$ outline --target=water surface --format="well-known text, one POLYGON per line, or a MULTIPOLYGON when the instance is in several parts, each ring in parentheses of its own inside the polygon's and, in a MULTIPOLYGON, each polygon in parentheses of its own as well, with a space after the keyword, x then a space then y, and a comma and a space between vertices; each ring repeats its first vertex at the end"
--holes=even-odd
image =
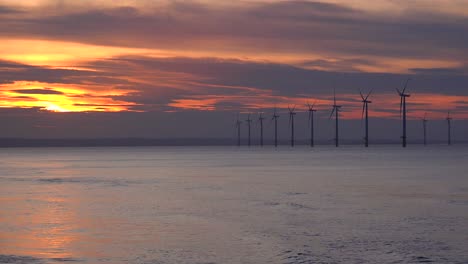
POLYGON ((428 263, 468 263, 468 146, 411 147, 405 150, 395 146, 376 146, 369 149, 354 146, 340 148, 320 147, 313 150, 303 147, 293 149, 285 147, 276 150, 272 148, 186 147, 70 148, 34 148, 0 149, 0 263, 59 263, 64 262, 97 263, 428 263))

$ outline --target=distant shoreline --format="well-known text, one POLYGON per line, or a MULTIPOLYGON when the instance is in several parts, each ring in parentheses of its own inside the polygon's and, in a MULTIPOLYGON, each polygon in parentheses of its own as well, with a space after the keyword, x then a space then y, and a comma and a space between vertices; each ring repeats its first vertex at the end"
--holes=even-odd
MULTIPOLYGON (((162 138, 111 138, 74 138, 64 139, 54 138, 50 139, 30 138, 0 138, 0 148, 38 147, 132 147, 155 146, 235 146, 236 142, 232 139, 221 138, 217 139, 213 138, 170 138, 166 139, 162 138)), ((374 140, 370 145, 399 145, 400 141, 384 140, 374 140)), ((364 143, 354 140, 342 140, 342 145, 361 145, 364 143)), ((324 146, 331 146, 333 142, 327 141, 317 141, 315 145, 324 146)), ((296 144, 299 147, 308 145, 308 140, 298 140, 296 144)), ((433 141, 428 145, 446 145, 446 141, 433 141)), ((421 140, 409 141, 409 144, 418 145, 423 145, 421 140)), ((280 146, 289 146, 289 141, 285 140, 280 142, 280 146)), ((462 141, 454 141, 453 145, 462 144, 467 144, 468 142, 462 141)), ((265 141, 265 147, 272 146, 273 142, 265 141)), ((255 140, 252 147, 259 147, 255 140)), ((240 147, 247 147, 245 144, 240 147)))

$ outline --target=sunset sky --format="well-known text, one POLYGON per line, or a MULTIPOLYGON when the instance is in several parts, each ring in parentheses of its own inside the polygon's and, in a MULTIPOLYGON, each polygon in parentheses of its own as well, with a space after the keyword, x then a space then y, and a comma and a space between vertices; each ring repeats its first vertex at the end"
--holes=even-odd
POLYGON ((468 102, 468 1, 460 0, 374 0, 278 1, 274 0, 230 1, 202 0, 198 1, 102 0, 63 1, 39 0, 0 0, 0 120, 2 124, 1 137, 231 137, 237 112, 244 118, 249 113, 265 112, 268 117, 275 106, 283 113, 292 105, 299 111, 305 111, 307 102, 316 102, 323 125, 322 138, 331 138, 328 118, 335 89, 343 111, 342 116, 351 131, 349 137, 361 134, 361 106, 359 91, 367 92, 373 89, 371 115, 383 134, 374 138, 399 138, 399 99, 394 88, 401 88, 407 78, 411 78, 408 89, 412 96, 408 99, 409 115, 414 123, 410 127, 414 137, 419 137, 419 121, 426 114, 435 123, 434 138, 443 138, 442 121, 450 110, 458 127, 454 132, 459 140, 467 140, 468 102))

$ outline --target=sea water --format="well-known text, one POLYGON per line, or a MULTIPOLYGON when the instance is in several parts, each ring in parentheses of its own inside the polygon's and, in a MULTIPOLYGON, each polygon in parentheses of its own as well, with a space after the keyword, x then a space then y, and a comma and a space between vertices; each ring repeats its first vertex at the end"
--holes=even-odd
POLYGON ((333 147, 322 146, 314 149, 304 147, 275 149, 271 147, 144 147, 70 148, 24 148, 0 149, 0 263, 189 263, 468 263, 468 146, 411 146, 405 149, 395 146, 373 146, 368 149, 358 146, 333 147))

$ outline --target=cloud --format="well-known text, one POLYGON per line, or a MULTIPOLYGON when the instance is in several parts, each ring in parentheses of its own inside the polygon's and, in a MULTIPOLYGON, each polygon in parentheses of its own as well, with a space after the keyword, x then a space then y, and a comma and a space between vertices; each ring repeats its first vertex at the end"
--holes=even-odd
POLYGON ((0 84, 5 83, 11 83, 18 80, 25 81, 34 81, 52 83, 57 83, 78 84, 89 78, 109 77, 95 71, 72 69, 54 68, 50 68, 46 66, 34 66, 2 60, 0 58, 0 84))
POLYGON ((411 72, 416 74, 427 75, 462 75, 466 73, 466 69, 462 68, 413 68, 415 69, 410 69, 411 72))
MULTIPOLYGON (((348 93, 356 92, 360 89, 368 90, 373 88, 380 93, 393 93, 396 87, 400 87, 410 75, 413 79, 410 88, 415 91, 439 93, 457 95, 468 95, 465 86, 468 81, 468 76, 462 75, 454 75, 449 78, 443 75, 431 74, 407 74, 348 72, 311 70, 285 64, 237 60, 224 60, 212 58, 156 58, 134 57, 122 57, 107 61, 96 62, 97 65, 107 65, 120 73, 126 70, 133 72, 129 67, 151 69, 160 73, 171 73, 176 72, 186 78, 178 84, 184 87, 192 86, 192 89, 185 88, 188 92, 212 94, 218 90, 221 94, 242 95, 261 94, 268 93, 288 96, 301 94, 310 96, 317 95, 330 95, 335 88, 339 92, 348 93)), ((94 63, 86 66, 93 67, 94 63)))
POLYGON ((414 94, 409 103, 420 109, 456 108, 458 101, 464 101, 468 94, 466 87, 468 76, 453 71, 451 75, 441 74, 437 71, 424 71, 420 73, 406 74, 323 71, 276 63, 212 58, 186 58, 182 57, 160 58, 137 56, 123 56, 110 59, 93 61, 80 65, 83 69, 68 70, 18 64, 6 62, 1 63, 6 70, 0 73, 4 80, 9 80, 1 90, 18 92, 24 94, 50 97, 20 98, 12 98, 18 95, 8 95, 1 105, 7 105, 10 97, 12 107, 22 104, 30 106, 40 106, 59 109, 95 110, 112 109, 122 111, 176 111, 191 110, 228 111, 255 111, 277 107, 285 109, 290 105, 297 104, 299 109, 305 108, 306 102, 318 100, 320 107, 328 107, 332 99, 333 89, 337 92, 339 101, 345 105, 343 112, 347 118, 356 118, 352 112, 359 108, 359 90, 369 91, 373 88, 376 105, 372 107, 378 111, 390 111, 398 108, 398 100, 394 89, 401 87, 409 76, 413 79, 409 86, 409 92, 414 94), (47 100, 53 102, 54 106, 48 106, 47 100), (63 100, 51 96, 62 96, 63 100), (38 100, 39 104, 34 104, 33 100, 38 100), (94 71, 85 69, 99 69, 94 71))
POLYGON ((9 15, 13 14, 16 15, 22 13, 23 11, 19 9, 14 8, 7 6, 1 6, 0 4, 0 16, 5 15, 9 15))
POLYGON ((45 88, 43 89, 20 89, 12 90, 13 92, 23 94, 59 94, 61 95, 65 93, 48 88, 45 88))
POLYGON ((131 111, 131 107, 136 105, 135 103, 122 100, 118 97, 130 94, 134 92, 129 86, 129 82, 116 76, 111 72, 103 72, 80 69, 61 69, 28 65, 4 61, 0 61, 0 79, 4 82, 0 84, 0 107, 16 107, 37 108, 55 111, 121 111, 126 110, 131 111), (29 96, 18 96, 18 94, 23 94, 29 96))
MULTIPOLYGON (((65 8, 58 10, 52 15, 46 15, 39 9, 30 9, 28 14, 6 21, 0 25, 1 35, 8 36, 61 40, 111 46, 147 48, 177 52, 190 51, 194 53, 210 53, 225 57, 259 56, 268 57, 276 61, 291 59, 298 60, 325 59, 352 60, 357 58, 372 61, 378 60, 381 65, 380 70, 385 69, 384 64, 391 63, 393 68, 415 68, 412 64, 431 64, 433 68, 442 66, 437 64, 460 64, 468 59, 468 17, 461 15, 438 13, 434 10, 408 9, 401 13, 377 13, 349 7, 342 4, 337 4, 303 1, 260 2, 253 4, 240 4, 226 8, 220 5, 190 2, 171 2, 142 10, 136 7, 108 7, 72 10, 65 8), (411 65, 404 65, 411 61, 411 65)), ((370 70, 375 62, 365 66, 370 70)))
MULTIPOLYGON (((397 138, 393 128, 397 127, 399 100, 394 90, 395 86, 403 85, 407 75, 394 74, 350 73, 317 71, 281 64, 210 58, 153 58, 140 56, 115 58, 86 63, 86 68, 100 68, 98 74, 101 78, 95 79, 92 71, 82 70, 65 71, 34 66, 42 71, 59 71, 58 77, 66 83, 38 83, 30 82, 30 86, 38 86, 41 91, 45 86, 65 94, 29 94, 35 96, 59 97, 88 113, 62 113, 57 115, 44 111, 45 107, 29 106, 30 109, 21 109, 16 105, 0 109, 0 121, 9 124, 8 128, 1 131, 0 136, 47 137, 229 137, 237 111, 243 113, 264 111, 268 116, 276 105, 279 109, 283 122, 287 122, 286 112, 287 106, 297 105, 298 138, 306 138, 306 101, 317 101, 319 138, 327 139, 330 126, 329 116, 333 88, 337 89, 339 103, 343 105, 343 127, 350 127, 348 136, 356 138, 361 136, 359 126, 352 126, 360 117, 359 88, 366 89, 376 88, 371 98, 373 102, 370 108, 374 133, 383 138, 397 138), (113 92, 114 86, 120 87, 122 91, 133 91, 128 93, 117 94, 113 92), (115 107, 125 111, 117 113, 97 113, 96 111, 112 112, 115 107), (76 84, 67 82, 78 74, 80 81, 76 84), (121 86, 117 80, 124 80, 121 86), (129 111, 143 111, 134 114, 129 111)), ((425 112, 429 112, 431 119, 443 119, 450 108, 456 119, 466 119, 468 115, 468 92, 464 88, 468 78, 463 75, 448 75, 414 74, 409 89, 413 96, 407 101, 412 124, 416 124, 425 112)), ((0 91, 11 91, 10 85, 18 83, 24 77, 13 70, 4 75, 12 82, 0 86, 0 91), (15 80, 8 73, 20 79, 15 80)), ((280 123, 282 138, 288 136, 285 123, 280 123)), ((24 98, 10 98, 10 103, 20 100, 38 100, 34 97, 24 98)), ((29 66, 13 64, 17 71, 29 66)), ((20 87, 29 87, 20 83, 20 87)), ((0 102, 5 98, 0 95, 0 102)), ((458 130, 464 131, 461 125, 458 130)))

